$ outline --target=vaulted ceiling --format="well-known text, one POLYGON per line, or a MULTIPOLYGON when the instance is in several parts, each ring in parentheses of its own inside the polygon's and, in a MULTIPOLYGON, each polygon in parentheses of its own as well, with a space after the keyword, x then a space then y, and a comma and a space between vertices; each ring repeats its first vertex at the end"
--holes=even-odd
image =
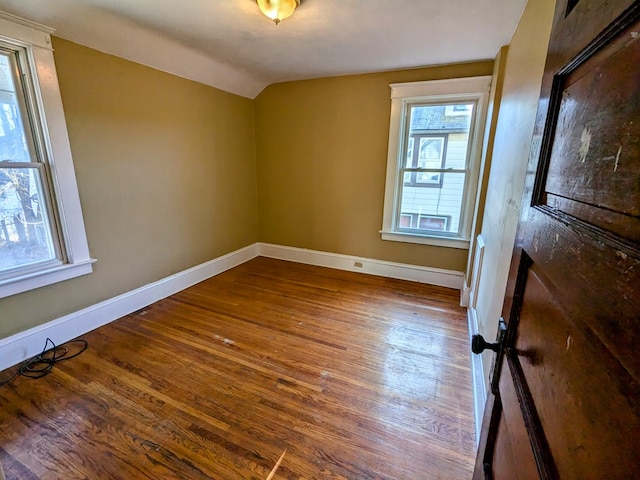
POLYGON ((303 0, 293 16, 276 26, 260 12, 254 0, 0 0, 0 10, 56 28, 56 35, 84 45, 248 97, 253 98, 267 85, 276 82, 478 60, 494 58, 500 46, 509 43, 527 0, 303 0))

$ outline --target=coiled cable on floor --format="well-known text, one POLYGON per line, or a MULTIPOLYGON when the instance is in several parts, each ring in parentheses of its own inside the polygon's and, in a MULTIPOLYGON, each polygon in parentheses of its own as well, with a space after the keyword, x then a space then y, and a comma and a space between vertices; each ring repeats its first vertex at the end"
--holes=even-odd
POLYGON ((41 378, 49 374, 58 362, 71 359, 77 356, 83 352, 88 348, 88 344, 85 340, 79 339, 70 341, 57 346, 50 338, 47 338, 42 352, 35 356, 22 362, 16 371, 4 380, 0 381, 0 387, 9 383, 18 376, 22 376, 35 379, 41 378), (73 346, 79 346, 80 349, 71 354, 70 351, 74 350, 73 346))

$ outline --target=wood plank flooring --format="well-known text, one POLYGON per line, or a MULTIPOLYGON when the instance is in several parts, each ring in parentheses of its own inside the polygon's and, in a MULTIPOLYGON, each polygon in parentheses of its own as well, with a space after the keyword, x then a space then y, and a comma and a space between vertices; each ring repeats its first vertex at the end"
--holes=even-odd
POLYGON ((287 452, 273 479, 471 479, 475 450, 470 365, 465 315, 456 290, 263 258, 258 258, 85 335, 90 347, 78 357, 58 364, 49 376, 36 380, 19 377, 0 389, 0 462, 8 479, 265 479, 286 447, 287 452))

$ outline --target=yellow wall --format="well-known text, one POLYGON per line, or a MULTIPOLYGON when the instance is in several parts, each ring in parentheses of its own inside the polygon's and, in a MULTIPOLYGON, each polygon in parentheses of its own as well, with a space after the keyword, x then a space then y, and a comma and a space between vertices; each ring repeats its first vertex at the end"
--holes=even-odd
POLYGON ((390 83, 429 80, 492 74, 493 61, 370 74, 281 83, 269 86, 257 97, 255 105, 259 219, 259 239, 264 242, 425 266, 463 271, 466 265, 467 250, 435 247, 380 240, 382 220, 390 110, 390 83))
MULTIPOLYGON (((483 143, 477 197, 476 213, 471 234, 472 239, 475 239, 483 222, 486 197, 487 193, 493 150, 495 143, 495 132, 499 115, 501 98, 504 79, 504 72, 507 56, 508 46, 502 46, 495 59, 488 104, 484 138, 483 143)), ((465 274, 465 288, 472 288, 471 282, 476 259, 476 242, 472 241, 470 246, 467 264, 465 274)))
POLYGON ((55 38, 55 57, 91 255, 98 259, 92 274, 0 300, 0 339, 160 279, 257 241, 257 215, 253 101, 55 38))
MULTIPOLYGON (((494 339, 504 296, 523 190, 525 174, 532 137, 554 8, 555 0, 530 0, 527 5, 509 46, 504 67, 502 93, 498 118, 481 233, 486 246, 479 284, 476 294, 478 299, 476 310, 480 332, 488 340, 494 339)), ((488 379, 492 354, 487 351, 483 355, 485 374, 488 379)))

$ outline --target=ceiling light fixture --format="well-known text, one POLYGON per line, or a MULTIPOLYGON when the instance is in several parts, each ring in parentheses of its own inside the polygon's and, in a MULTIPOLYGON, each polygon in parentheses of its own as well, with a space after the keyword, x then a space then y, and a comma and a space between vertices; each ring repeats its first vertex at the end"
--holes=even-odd
POLYGON ((255 0, 263 14, 272 20, 277 25, 280 21, 289 17, 293 14, 296 8, 298 7, 302 0, 255 0))

